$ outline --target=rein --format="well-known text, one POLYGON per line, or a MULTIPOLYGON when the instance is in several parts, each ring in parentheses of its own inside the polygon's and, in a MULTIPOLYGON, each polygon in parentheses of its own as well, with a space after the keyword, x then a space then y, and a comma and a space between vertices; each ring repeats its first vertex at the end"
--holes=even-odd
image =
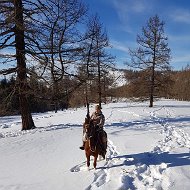
POLYGON ((85 131, 87 135, 87 139, 88 139, 91 152, 95 152, 95 151, 97 147, 99 143, 100 145, 100 149, 102 149, 100 137, 100 133, 102 129, 100 128, 97 129, 95 125, 94 127, 94 125, 88 116, 87 114, 86 121, 86 127, 85 131), (93 142, 91 141, 92 139, 93 141, 93 142), (93 149, 94 147, 94 151, 93 149))
MULTIPOLYGON (((99 130, 94 129, 94 133, 88 137, 89 141, 90 149, 92 152, 95 152, 97 145, 101 143, 100 139, 100 135, 99 134, 102 129, 97 129, 99 130), (96 141, 94 141, 94 150, 92 150, 92 148, 90 140, 92 138, 96 135, 95 134, 97 135, 96 141)), ((100 147, 102 150, 101 144, 100 147)), ((94 128, 96 127, 94 126, 93 126, 94 128)))

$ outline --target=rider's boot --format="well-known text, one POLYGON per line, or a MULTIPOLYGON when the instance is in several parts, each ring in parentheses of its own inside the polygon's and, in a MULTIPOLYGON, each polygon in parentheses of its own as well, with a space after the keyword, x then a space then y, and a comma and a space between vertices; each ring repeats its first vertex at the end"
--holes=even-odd
POLYGON ((85 142, 83 140, 83 145, 79 147, 81 150, 84 150, 85 142))

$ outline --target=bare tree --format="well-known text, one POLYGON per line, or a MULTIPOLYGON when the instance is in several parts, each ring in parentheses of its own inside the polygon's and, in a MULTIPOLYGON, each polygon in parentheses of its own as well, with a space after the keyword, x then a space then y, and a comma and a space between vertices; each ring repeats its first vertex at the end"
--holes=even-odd
POLYGON ((91 86, 92 80, 93 80, 95 75, 94 70, 94 59, 93 61, 94 54, 94 50, 95 34, 94 21, 94 17, 92 17, 92 18, 88 20, 87 27, 87 29, 84 35, 84 41, 82 41, 81 45, 83 48, 83 58, 81 63, 78 68, 78 73, 80 78, 82 78, 85 82, 83 86, 84 90, 85 98, 85 105, 87 108, 87 117, 90 117, 89 112, 89 93, 91 86))
MULTIPOLYGON (((80 36, 77 27, 80 23, 82 18, 87 10, 84 4, 78 0, 37 0, 39 1, 23 0, 16 1, 9 0, 4 1, 0 1, 0 24, 1 28, 0 35, 0 43, 1 55, 1 64, 5 66, 3 70, 0 70, 0 74, 9 74, 15 72, 17 73, 17 82, 19 87, 20 99, 20 106, 23 123, 22 129, 30 129, 35 127, 30 115, 24 117, 24 114, 30 114, 27 98, 28 94, 27 74, 32 74, 32 68, 35 65, 37 73, 41 72, 39 77, 44 77, 50 82, 52 81, 53 95, 56 106, 58 100, 57 96, 59 93, 58 82, 62 80, 66 68, 76 61, 80 50, 79 46, 80 36), (51 81, 47 77, 47 69, 51 76, 51 81), (23 120, 28 119, 28 123, 23 120), (15 66, 15 59, 17 64, 15 66)), ((57 105, 55 109, 57 110, 57 105)))
POLYGON ((169 61, 171 57, 170 54, 170 48, 168 48, 167 38, 164 33, 164 22, 159 20, 159 18, 156 14, 155 16, 150 18, 146 26, 142 28, 142 35, 137 35, 137 42, 139 46, 138 48, 134 50, 130 49, 131 61, 132 62, 128 64, 134 68, 135 68, 143 70, 146 70, 148 82, 147 86, 149 89, 149 93, 150 103, 149 107, 153 107, 153 102, 155 89, 156 75, 156 71, 159 71, 170 70, 169 61))
POLYGON ((106 48, 108 48, 110 46, 108 37, 105 29, 103 29, 103 25, 100 22, 100 20, 96 14, 89 22, 88 28, 90 39, 88 54, 87 53, 88 57, 87 68, 89 67, 89 62, 92 69, 94 69, 94 77, 97 78, 96 82, 97 80, 98 102, 101 107, 102 99, 102 88, 104 88, 103 83, 104 85, 105 78, 105 74, 108 70, 114 66, 113 61, 114 63, 114 57, 109 54, 106 52, 106 48))
POLYGON ((35 128, 35 127, 29 107, 27 93, 28 86, 27 83, 27 77, 26 58, 25 53, 26 55, 25 32, 25 26, 23 4, 22 0, 18 0, 10 1, 1 1, 0 4, 1 13, 0 14, 0 25, 1 29, 0 36, 0 49, 4 49, 5 53, 0 54, 2 58, 1 60, 1 64, 9 63, 14 64, 16 58, 16 63, 15 67, 10 68, 6 69, 0 71, 1 74, 8 74, 13 72, 17 72, 17 78, 19 97, 20 105, 20 109, 22 120, 22 130, 26 130, 35 128), (11 53, 9 52, 6 53, 6 51, 11 51, 11 53))
POLYGON ((77 28, 79 24, 81 24, 83 18, 86 13, 87 9, 85 5, 79 0, 46 0, 46 3, 43 4, 44 8, 48 14, 44 15, 44 20, 41 26, 45 32, 43 32, 43 36, 41 36, 42 41, 44 41, 43 52, 44 50, 47 58, 47 63, 46 68, 50 74, 52 89, 52 98, 54 102, 55 106, 55 112, 57 112, 59 91, 58 84, 63 78, 68 68, 72 67, 80 58, 79 58, 82 51, 81 47, 79 47, 79 41, 83 40, 78 29, 77 28))

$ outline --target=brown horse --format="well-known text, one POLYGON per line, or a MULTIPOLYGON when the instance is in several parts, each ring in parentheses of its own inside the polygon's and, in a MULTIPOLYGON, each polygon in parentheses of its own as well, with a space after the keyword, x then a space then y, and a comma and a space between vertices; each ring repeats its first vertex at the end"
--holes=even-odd
POLYGON ((87 160, 87 167, 91 166, 90 165, 90 156, 94 156, 94 161, 93 165, 96 170, 97 163, 97 159, 99 154, 100 155, 105 159, 105 152, 103 150, 102 143, 101 132, 97 131, 96 126, 94 126, 92 122, 85 119, 85 122, 83 126, 87 137, 84 147, 87 160))

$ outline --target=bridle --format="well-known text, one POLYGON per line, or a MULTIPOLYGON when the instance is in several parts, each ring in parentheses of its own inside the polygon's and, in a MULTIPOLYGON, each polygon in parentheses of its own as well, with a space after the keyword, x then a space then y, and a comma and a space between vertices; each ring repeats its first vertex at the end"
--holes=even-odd
POLYGON ((93 137, 95 133, 94 125, 91 123, 87 124, 85 124, 85 132, 87 135, 87 136, 89 139, 93 137))

